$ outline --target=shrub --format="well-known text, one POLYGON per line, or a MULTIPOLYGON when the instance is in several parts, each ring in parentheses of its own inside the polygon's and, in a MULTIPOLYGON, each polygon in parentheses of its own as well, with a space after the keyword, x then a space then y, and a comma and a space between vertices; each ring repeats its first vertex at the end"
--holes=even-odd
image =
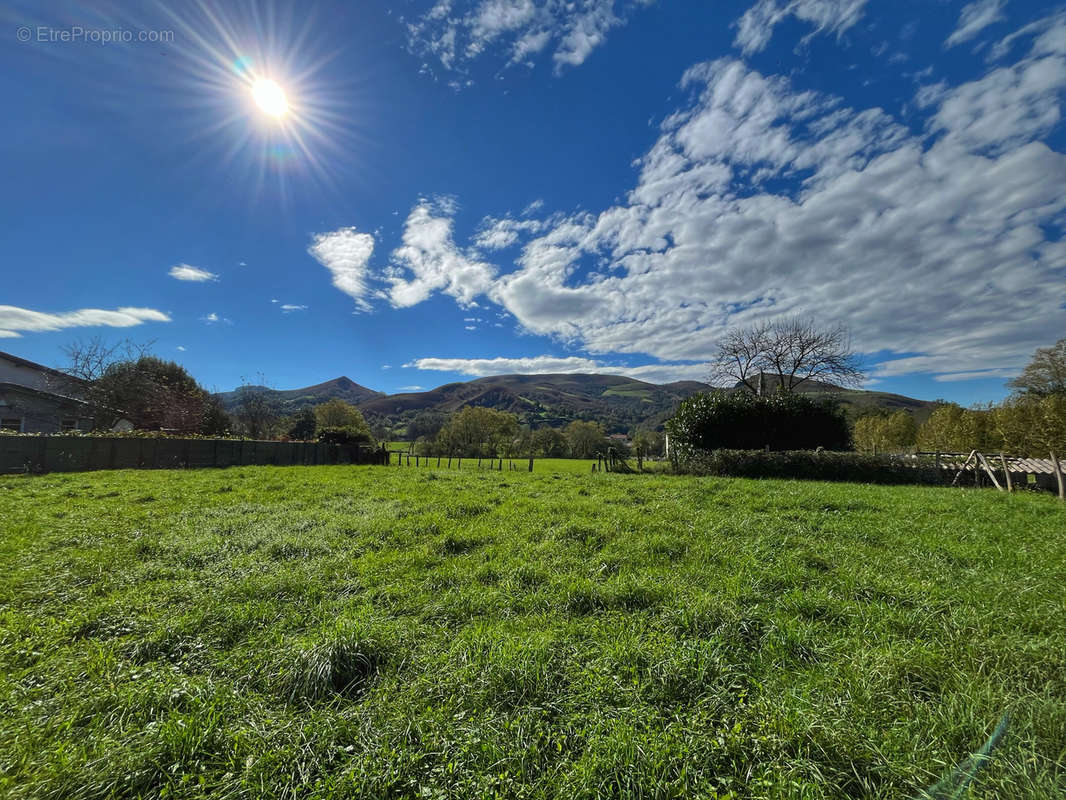
POLYGON ((781 451, 768 453, 762 450, 735 450, 720 449, 712 451, 691 451, 678 461, 678 471, 696 475, 759 478, 784 478, 886 484, 940 484, 945 480, 941 471, 929 466, 912 466, 907 462, 887 457, 848 452, 806 451, 781 451))
POLYGON ((318 441, 333 444, 345 444, 345 445, 370 443, 371 439, 368 431, 354 427, 347 426, 345 427, 329 427, 323 428, 318 431, 318 441))
POLYGON ((685 450, 711 450, 722 448, 743 450, 769 447, 773 450, 801 450, 821 447, 832 450, 845 450, 850 446, 850 436, 846 420, 838 404, 829 399, 815 399, 802 395, 777 394, 769 396, 757 396, 746 392, 696 394, 682 401, 675 416, 667 422, 666 429, 679 453, 685 450))

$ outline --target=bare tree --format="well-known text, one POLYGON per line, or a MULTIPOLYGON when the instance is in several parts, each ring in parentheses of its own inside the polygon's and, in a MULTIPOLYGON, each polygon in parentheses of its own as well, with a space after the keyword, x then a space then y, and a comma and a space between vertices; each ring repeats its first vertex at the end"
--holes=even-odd
POLYGON ((807 381, 818 380, 845 386, 859 385, 864 377, 858 357, 852 349, 848 328, 842 324, 826 328, 819 327, 812 319, 786 318, 729 331, 719 343, 710 367, 712 382, 731 379, 758 394, 764 394, 767 379, 781 392, 791 394, 807 381))
POLYGON ((109 345, 99 335, 88 339, 80 339, 62 348, 67 358, 67 364, 59 369, 77 381, 90 383, 99 379, 111 365, 121 362, 134 362, 149 354, 154 342, 140 344, 128 339, 109 345))

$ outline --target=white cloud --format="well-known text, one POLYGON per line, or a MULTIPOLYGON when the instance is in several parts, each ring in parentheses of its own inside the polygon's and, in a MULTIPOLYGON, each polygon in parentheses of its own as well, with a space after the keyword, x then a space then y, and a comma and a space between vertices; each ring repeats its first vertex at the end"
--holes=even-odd
POLYGON ((196 282, 216 281, 220 277, 216 274, 187 264, 182 263, 174 266, 169 270, 168 274, 172 277, 178 280, 196 282))
POLYGON ((391 285, 387 295, 394 307, 408 307, 424 301, 435 291, 441 291, 455 298, 461 306, 468 307, 473 305, 476 296, 488 290, 495 275, 495 267, 479 260, 475 253, 464 253, 453 243, 452 216, 456 210, 453 201, 439 199, 434 202, 422 200, 412 209, 405 223, 401 246, 392 252, 392 266, 385 276, 391 285))
POLYGON ((209 324, 211 324, 220 321, 220 318, 218 314, 214 312, 211 312, 204 316, 199 319, 209 324))
POLYGON ((996 69, 978 80, 969 82, 945 93, 931 124, 933 131, 942 132, 960 146, 973 150, 988 148, 997 153, 1015 148, 1049 133, 1061 118, 1061 98, 1066 86, 1066 58, 1062 55, 1049 55, 1026 59, 1015 65, 996 69))
POLYGON ((365 297, 368 292, 368 263, 374 249, 374 238, 369 234, 357 232, 354 227, 345 227, 332 232, 315 234, 312 239, 308 252, 331 273, 333 286, 353 298, 360 310, 366 311, 371 308, 365 297))
POLYGON ((94 309, 83 309, 65 312, 41 312, 8 305, 0 305, 0 338, 18 338, 23 333, 47 332, 80 327, 113 327, 122 328, 136 326, 146 322, 170 322, 171 318, 168 314, 151 308, 123 307, 114 310, 94 309))
POLYGON ((637 366, 608 365, 592 359, 577 356, 561 357, 544 355, 535 357, 515 358, 420 358, 404 365, 405 368, 413 368, 425 371, 441 371, 477 377, 516 374, 599 374, 627 376, 655 383, 665 383, 682 380, 706 381, 708 369, 706 364, 657 364, 637 366))
POLYGON ((424 391, 425 387, 418 385, 411 385, 407 386, 398 387, 398 391, 403 392, 411 392, 424 391))
POLYGON ((956 28, 946 41, 945 46, 950 48, 970 40, 977 36, 980 32, 989 26, 1007 18, 1002 12, 1007 0, 978 0, 963 7, 956 28))
POLYGON ((991 48, 989 55, 990 60, 1000 59, 1006 56, 1017 41, 1032 37, 1031 56, 1048 55, 1066 55, 1066 11, 1060 11, 1025 26, 1002 39, 991 48))
POLYGON ((603 44, 610 29, 624 24, 635 10, 648 3, 644 0, 585 0, 577 4, 558 0, 481 0, 454 4, 448 0, 441 0, 428 12, 407 26, 409 48, 418 54, 435 58, 445 70, 463 70, 476 59, 490 54, 508 65, 527 64, 544 51, 551 49, 555 72, 582 64, 595 48, 603 44))
POLYGON ((804 38, 805 42, 817 34, 834 33, 839 37, 861 19, 867 0, 760 0, 737 21, 738 32, 734 42, 735 46, 740 47, 745 55, 761 51, 768 45, 776 26, 790 16, 814 26, 815 30, 804 38))
POLYGON ((1015 377, 1017 374, 1017 370, 993 370, 979 370, 967 372, 960 372, 935 375, 934 380, 941 382, 953 382, 974 380, 981 379, 1006 379, 1015 377))
MULTIPOLYGON (((960 86, 942 86, 926 97, 931 116, 927 132, 913 133, 879 108, 847 109, 838 97, 794 89, 787 80, 765 77, 734 60, 702 64, 688 71, 682 84, 697 91, 692 103, 666 119, 659 138, 641 161, 638 181, 624 202, 596 214, 581 213, 558 219, 524 245, 515 270, 496 279, 486 295, 515 316, 524 330, 580 345, 592 353, 642 353, 667 362, 708 360, 718 335, 735 325, 796 313, 849 323, 860 351, 912 354, 876 365, 873 376, 1013 371, 1066 328, 1066 192, 1066 157, 1039 140, 1059 118, 1066 73, 1063 56, 1038 54, 1036 45, 1023 60, 960 86)), ((525 365, 509 364, 507 370, 526 371, 525 365)))
POLYGON ((280 308, 283 313, 288 313, 305 310, 309 307, 305 305, 286 304, 282 304, 280 308))
POLYGON ((487 250, 498 250, 505 249, 514 245, 525 235, 538 232, 546 228, 549 224, 546 220, 530 219, 517 220, 510 217, 497 218, 491 217, 485 217, 482 221, 479 231, 474 238, 474 242, 477 247, 487 250))

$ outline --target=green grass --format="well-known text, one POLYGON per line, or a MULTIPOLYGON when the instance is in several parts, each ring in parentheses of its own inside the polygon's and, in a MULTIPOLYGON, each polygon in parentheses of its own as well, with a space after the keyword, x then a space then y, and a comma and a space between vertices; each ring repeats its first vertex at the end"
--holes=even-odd
MULTIPOLYGON (((534 458, 534 474, 578 474, 583 475, 592 471, 592 466, 597 463, 596 459, 564 458, 538 458, 534 458)), ((477 471, 498 471, 499 459, 481 459, 480 466, 477 458, 462 458, 452 457, 450 470, 477 471)), ((528 457, 526 458, 504 458, 502 472, 507 473, 524 472, 528 474, 528 457)), ((413 469, 417 466, 419 470, 436 471, 438 459, 435 455, 428 458, 420 456, 416 461, 415 454, 410 454, 410 468, 413 469)), ((663 471, 667 466, 665 462, 645 461, 645 471, 663 471)), ((445 456, 440 458, 441 470, 448 469, 449 458, 445 456)), ((391 466, 397 468, 396 456, 391 456, 391 466)), ((635 468, 636 459, 629 459, 630 466, 635 468)), ((407 469, 406 454, 403 469, 407 469)), ((389 448, 393 452, 401 448, 389 448)))
POLYGON ((0 795, 15 798, 209 797, 214 798, 895 798, 913 796, 981 746, 1005 711, 1012 713, 1010 732, 972 788, 976 798, 1060 797, 1066 787, 1066 512, 1054 497, 984 491, 696 478, 336 466, 0 477, 0 795))

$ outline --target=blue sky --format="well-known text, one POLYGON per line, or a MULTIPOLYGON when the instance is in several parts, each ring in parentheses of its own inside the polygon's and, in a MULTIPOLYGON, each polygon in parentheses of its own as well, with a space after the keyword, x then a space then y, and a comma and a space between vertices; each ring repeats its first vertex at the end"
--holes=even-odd
POLYGON ((0 350, 61 366, 63 344, 92 336, 153 342, 157 354, 182 362, 207 388, 230 389, 247 379, 290 389, 342 375, 388 392, 510 372, 613 372, 656 382, 704 378, 716 337, 732 326, 796 314, 847 324, 868 365, 870 388, 968 403, 996 400, 1033 351, 1066 335, 1066 154, 1061 111, 1066 82, 1066 13, 1060 5, 1019 0, 746 0, 742 2, 535 2, 531 0, 382 4, 203 3, 17 3, 1 13, 0 83, 6 123, 0 127, 0 211, 5 277, 0 304, 0 350), (275 118, 254 104, 252 88, 263 78, 285 91, 289 111, 275 118))

